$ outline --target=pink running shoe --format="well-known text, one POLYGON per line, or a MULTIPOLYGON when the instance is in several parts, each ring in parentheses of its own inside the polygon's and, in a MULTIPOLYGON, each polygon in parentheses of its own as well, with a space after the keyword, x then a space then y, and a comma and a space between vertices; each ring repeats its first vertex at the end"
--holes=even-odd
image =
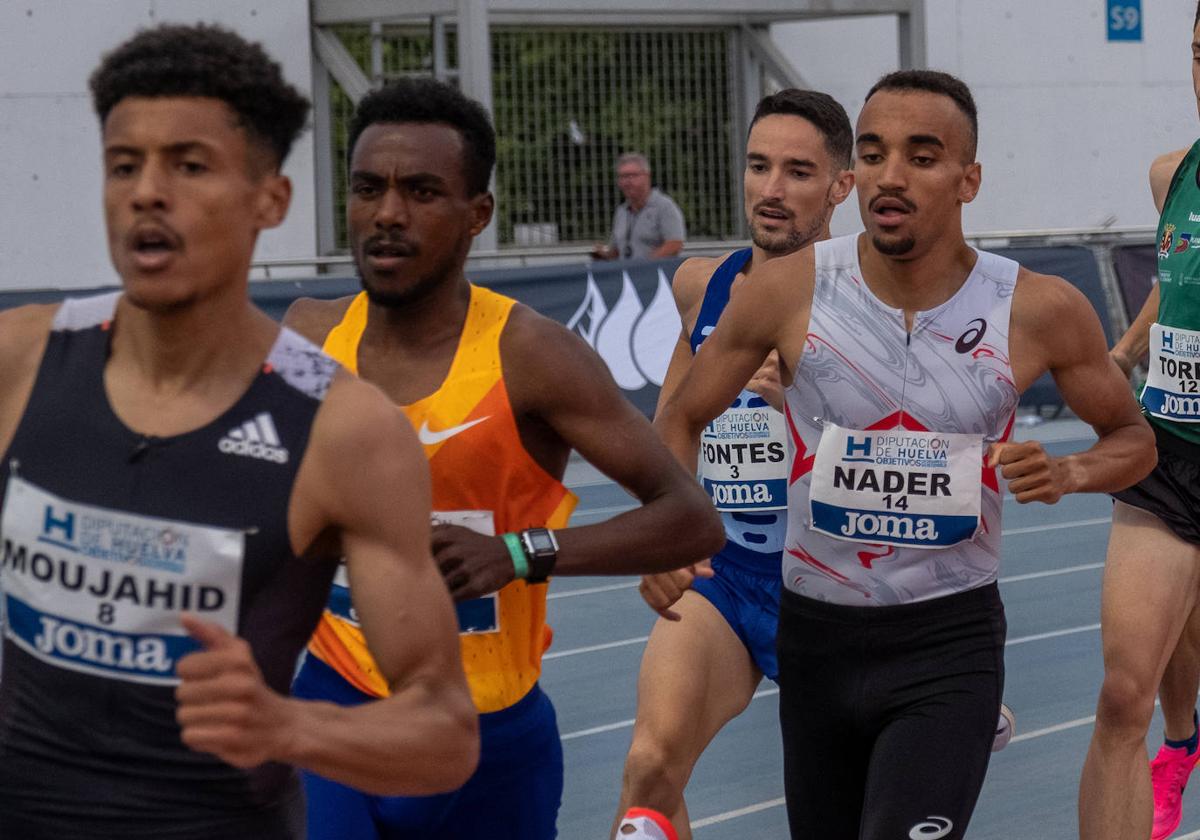
POLYGON ((1152 840, 1164 840, 1176 830, 1181 820, 1181 799, 1190 774, 1200 758, 1200 749, 1189 756, 1185 748, 1171 748, 1164 744, 1150 763, 1154 803, 1154 816, 1152 840))

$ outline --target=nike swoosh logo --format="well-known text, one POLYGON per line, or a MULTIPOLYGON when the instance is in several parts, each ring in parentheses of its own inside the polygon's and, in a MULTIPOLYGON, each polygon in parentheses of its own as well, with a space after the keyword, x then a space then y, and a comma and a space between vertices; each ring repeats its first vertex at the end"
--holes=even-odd
POLYGON ((439 431, 433 431, 429 429, 427 420, 423 422, 418 431, 418 438, 423 445, 430 446, 440 443, 490 418, 490 415, 439 431))

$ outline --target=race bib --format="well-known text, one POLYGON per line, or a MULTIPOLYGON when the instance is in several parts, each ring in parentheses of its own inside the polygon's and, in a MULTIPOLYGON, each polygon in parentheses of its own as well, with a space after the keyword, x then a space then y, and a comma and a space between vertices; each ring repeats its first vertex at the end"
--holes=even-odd
POLYGON ((181 626, 180 613, 187 611, 236 634, 244 553, 244 532, 138 515, 71 502, 14 476, 9 478, 0 528, 3 543, 0 564, 0 590, 3 594, 5 636, 31 655, 54 666, 117 680, 160 685, 177 685, 176 661, 200 647, 181 626))
POLYGON ((1156 417, 1177 422, 1194 423, 1200 422, 1200 332, 1164 326, 1155 322, 1150 329, 1149 371, 1141 400, 1148 413, 1156 417))
MULTIPOLYGON (((460 634, 499 633, 499 613, 498 592, 483 597, 462 602, 455 605, 458 618, 460 634)), ((495 536, 494 516, 492 511, 469 510, 465 511, 434 511, 431 515, 432 522, 459 525, 487 536, 495 536)), ((345 564, 341 562, 336 572, 330 594, 328 606, 332 613, 353 626, 360 626, 358 614, 353 606, 345 564)))
POLYGON ((728 409, 706 426, 700 438, 700 475, 702 483, 718 511, 759 511, 785 509, 787 505, 787 476, 786 419, 782 413, 768 406, 744 407, 748 401, 762 402, 753 392, 743 391, 735 407, 728 409))
POLYGON ((849 430, 827 423, 820 440, 814 461, 810 491, 811 528, 834 538, 857 542, 920 548, 942 548, 973 539, 980 523, 982 436, 905 430, 873 431, 849 430))

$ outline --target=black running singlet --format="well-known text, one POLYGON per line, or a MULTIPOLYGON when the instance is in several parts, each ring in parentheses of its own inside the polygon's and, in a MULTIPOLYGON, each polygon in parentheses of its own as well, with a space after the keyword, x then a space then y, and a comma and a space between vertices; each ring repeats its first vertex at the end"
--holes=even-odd
POLYGON ((102 382, 117 294, 67 301, 58 312, 27 408, 0 465, 0 597, 4 629, 3 673, 0 677, 0 838, 289 838, 303 833, 298 784, 291 768, 271 763, 245 772, 183 745, 175 718, 176 661, 196 646, 178 621, 183 610, 218 623, 247 640, 269 686, 286 695, 297 658, 323 611, 335 565, 296 558, 290 545, 287 523, 290 495, 317 411, 338 365, 288 329, 282 330, 259 374, 232 408, 201 429, 166 438, 144 437, 127 428, 112 411, 102 382))

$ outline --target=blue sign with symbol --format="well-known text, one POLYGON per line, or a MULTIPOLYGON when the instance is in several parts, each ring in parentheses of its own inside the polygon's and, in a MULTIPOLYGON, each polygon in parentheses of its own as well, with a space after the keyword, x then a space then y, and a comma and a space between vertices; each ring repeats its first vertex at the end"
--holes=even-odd
POLYGON ((1141 0, 1106 0, 1107 12, 1107 40, 1111 42, 1117 41, 1136 42, 1142 42, 1142 17, 1141 0))

